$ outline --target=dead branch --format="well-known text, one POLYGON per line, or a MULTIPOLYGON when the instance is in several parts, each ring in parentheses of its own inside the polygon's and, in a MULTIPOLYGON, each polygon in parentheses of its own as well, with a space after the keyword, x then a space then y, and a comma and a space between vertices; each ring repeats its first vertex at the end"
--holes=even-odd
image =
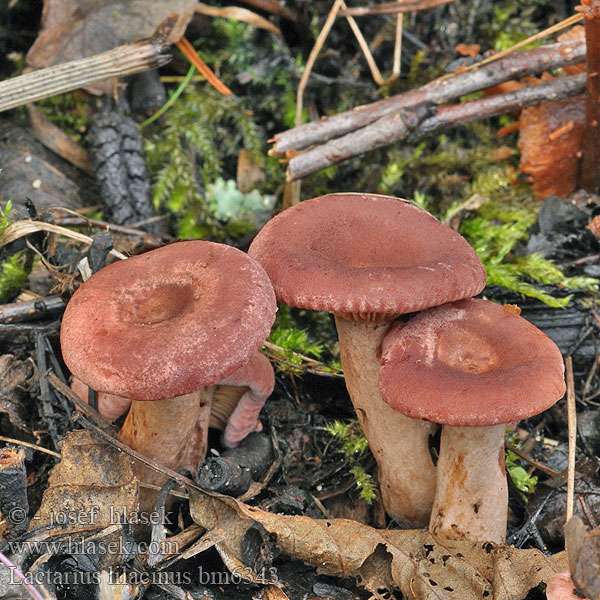
POLYGON ((460 104, 439 108, 434 116, 423 121, 416 133, 419 138, 430 133, 475 120, 496 116, 538 104, 570 97, 582 93, 585 88, 585 73, 571 76, 558 78, 550 82, 523 88, 515 91, 484 98, 460 104))
POLYGON ((512 79, 516 79, 537 74, 545 70, 576 64, 585 60, 585 40, 579 40, 553 44, 522 52, 511 54, 497 61, 473 70, 434 80, 425 86, 338 114, 321 121, 304 124, 276 135, 271 154, 283 154, 290 150, 301 150, 317 143, 324 142, 356 130, 400 109, 425 104, 440 104, 464 95, 484 89, 512 79))
POLYGON ((161 66, 170 61, 169 47, 162 38, 155 38, 117 47, 112 50, 86 58, 68 62, 35 71, 0 82, 0 112, 28 103, 84 87, 96 82, 132 74, 161 66))
POLYGON ((65 307, 65 303, 60 296, 50 296, 48 297, 27 301, 8 304, 0 305, 0 323, 17 323, 41 319, 51 317, 55 317, 63 311, 65 307))
POLYGON ((550 82, 520 89, 516 91, 446 107, 438 108, 434 115, 419 122, 418 111, 402 111, 382 118, 358 130, 297 155, 290 160, 287 175, 289 181, 300 179, 320 170, 369 151, 399 142, 409 137, 413 141, 431 133, 474 120, 495 116, 533 105, 569 97, 582 93, 585 88, 585 73, 572 76, 558 78, 550 82), (407 127, 406 115, 411 115, 410 125, 407 127))

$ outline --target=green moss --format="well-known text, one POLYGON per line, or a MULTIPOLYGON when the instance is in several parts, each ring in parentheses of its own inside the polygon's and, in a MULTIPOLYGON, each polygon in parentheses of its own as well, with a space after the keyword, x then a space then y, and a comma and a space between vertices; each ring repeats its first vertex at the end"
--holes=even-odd
POLYGON ((537 253, 522 256, 511 254, 518 243, 527 240, 529 227, 537 220, 535 211, 522 207, 517 207, 496 202, 488 202, 479 209, 480 216, 466 219, 462 224, 461 232, 472 245, 486 268, 489 285, 498 285, 524 295, 536 298, 553 307, 565 307, 572 297, 556 298, 535 286, 534 283, 553 284, 568 289, 598 292, 598 280, 587 277, 566 277, 554 263, 537 253))
POLYGON ((157 209, 166 209, 178 218, 177 228, 179 236, 189 238, 210 238, 222 241, 228 233, 215 213, 206 189, 220 178, 224 171, 224 163, 228 160, 235 164, 240 149, 244 148, 257 155, 262 151, 261 139, 254 121, 241 101, 233 97, 226 97, 204 86, 200 89, 189 85, 180 98, 166 114, 166 126, 160 131, 154 131, 146 140, 146 153, 151 172, 155 174, 153 200, 157 209))
POLYGON ((330 434, 336 442, 336 450, 344 454, 348 462, 352 466, 349 470, 355 480, 360 497, 370 504, 375 498, 376 486, 371 475, 357 462, 365 457, 368 447, 368 443, 357 420, 350 420, 346 422, 340 421, 335 421, 325 428, 326 432, 330 434))
POLYGON ((44 99, 38 102, 36 105, 47 119, 66 133, 76 142, 81 142, 83 135, 87 129, 90 121, 91 108, 81 93, 77 92, 73 92, 44 99))
MULTIPOLYGON (((10 302, 14 298, 25 285, 31 268, 31 260, 28 254, 25 250, 21 250, 4 259, 0 266, 0 303, 10 302)), ((0 209, 0 232, 4 231, 11 222, 8 216, 12 208, 12 204, 10 199, 5 206, 4 210, 0 209)))

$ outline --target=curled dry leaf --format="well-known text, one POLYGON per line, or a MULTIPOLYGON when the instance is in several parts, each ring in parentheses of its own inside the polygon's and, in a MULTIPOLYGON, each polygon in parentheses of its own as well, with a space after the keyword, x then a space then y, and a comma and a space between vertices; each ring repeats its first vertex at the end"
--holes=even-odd
POLYGON ((31 529, 52 524, 61 525, 61 521, 66 520, 68 527, 64 531, 85 529, 92 530, 121 523, 120 515, 125 512, 128 516, 136 510, 138 481, 135 477, 131 459, 111 445, 93 439, 87 431, 78 430, 68 433, 60 445, 62 460, 50 471, 48 487, 44 493, 41 506, 29 525, 31 529))
POLYGON ((308 517, 272 514, 227 497, 193 491, 189 492, 193 521, 209 530, 219 529, 221 541, 215 544, 220 552, 242 561, 248 531, 265 530, 265 538, 272 537, 281 552, 317 567, 320 572, 340 576, 354 576, 360 584, 373 593, 387 589, 399 588, 406 598, 424 600, 480 600, 487 597, 497 600, 522 600, 531 589, 566 567, 565 552, 548 558, 535 549, 525 550, 489 543, 443 540, 420 530, 378 530, 356 522, 343 519, 312 519, 308 517))
POLYGON ((600 600, 600 527, 588 531, 580 518, 575 516, 570 519, 565 528, 565 535, 571 576, 578 589, 590 600, 600 600))

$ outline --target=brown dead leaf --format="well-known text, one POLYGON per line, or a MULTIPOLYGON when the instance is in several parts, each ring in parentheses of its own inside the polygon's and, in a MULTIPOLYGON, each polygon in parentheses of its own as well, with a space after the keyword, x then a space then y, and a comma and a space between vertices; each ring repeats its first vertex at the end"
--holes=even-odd
POLYGON ((80 169, 93 176, 93 170, 90 156, 88 152, 79 144, 73 140, 61 129, 49 121, 32 103, 27 106, 30 123, 36 137, 41 143, 61 157, 80 169))
POLYGON ((78 430, 68 433, 60 445, 62 460, 50 471, 48 487, 44 493, 41 506, 29 525, 32 529, 51 524, 62 525, 61 521, 65 521, 67 526, 65 533, 87 529, 103 528, 120 523, 120 516, 125 512, 128 516, 136 510, 138 484, 131 459, 111 445, 93 439, 87 431, 78 430))
MULTIPOLYGON (((43 27, 27 56, 27 62, 30 67, 41 68, 101 53, 121 45, 151 36, 162 22, 174 13, 178 16, 174 29, 182 34, 195 12, 196 0, 169 0, 169 2, 157 2, 153 0, 107 0, 100 2, 96 0, 44 0, 43 27)), ((112 92, 113 82, 110 80, 93 84, 86 88, 89 92, 99 94, 112 92)))
MULTIPOLYGON (((41 68, 101 53, 122 45, 152 36, 160 25, 169 17, 176 15, 167 43, 175 43, 181 39, 187 26, 195 13, 240 20, 272 31, 279 34, 279 30, 267 20, 246 9, 235 7, 214 7, 192 0, 171 0, 164 2, 152 0, 45 0, 44 5, 42 30, 27 55, 27 65, 33 68, 41 68)), ((91 93, 100 94, 112 94, 114 79, 88 85, 85 89, 91 93)))
POLYGON ((589 600, 600 600, 600 528, 588 531, 580 518, 575 516, 570 519, 565 528, 565 537, 568 553, 569 565, 572 578, 579 591, 585 594, 589 600))
POLYGON ((475 59, 479 53, 481 46, 478 44, 471 45, 461 44, 463 43, 456 45, 455 50, 456 52, 463 56, 468 56, 475 59))
POLYGON ((317 567, 319 571, 338 576, 354 576, 360 584, 373 593, 398 587, 406 598, 422 600, 480 600, 487 597, 497 600, 522 600, 529 590, 566 567, 565 552, 549 558, 536 550, 523 550, 487 543, 443 540, 421 530, 377 530, 359 523, 343 519, 312 519, 308 517, 272 514, 224 496, 196 492, 190 490, 190 510, 195 522, 209 530, 219 530, 221 540, 215 544, 219 551, 243 563, 243 541, 251 529, 262 529, 275 538, 277 547, 284 553, 317 567))

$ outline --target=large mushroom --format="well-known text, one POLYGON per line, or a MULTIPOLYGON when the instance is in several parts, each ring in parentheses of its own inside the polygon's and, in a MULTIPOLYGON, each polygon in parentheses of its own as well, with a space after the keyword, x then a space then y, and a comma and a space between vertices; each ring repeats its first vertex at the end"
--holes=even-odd
POLYGON ((423 311, 405 324, 394 326, 384 341, 380 382, 381 397, 390 407, 413 419, 421 419, 443 425, 437 469, 437 485, 430 523, 430 531, 452 538, 504 542, 506 529, 508 501, 504 448, 506 425, 545 411, 563 396, 565 390, 563 361, 559 349, 543 332, 511 310, 486 300, 468 299, 423 311))
MULTIPOLYGON (((207 241, 190 241, 177 243, 107 266, 95 274, 76 291, 66 308, 61 329, 61 345, 65 362, 75 376, 93 389, 134 400, 118 437, 137 451, 175 470, 184 467, 193 470, 204 457, 208 419, 214 385, 249 361, 266 338, 274 321, 276 304, 270 281, 260 265, 236 248, 207 241)), ((147 483, 161 483, 163 478, 148 469, 140 469, 141 479, 147 483)))
POLYGON ((259 232, 249 249, 249 254, 263 265, 273 284, 277 299, 291 306, 333 312, 339 337, 340 351, 347 387, 358 417, 378 465, 383 503, 387 512, 398 521, 408 524, 425 524, 429 517, 435 486, 435 468, 427 446, 435 425, 410 419, 391 409, 381 400, 378 390, 381 343, 396 316, 478 294, 486 284, 485 270, 473 250, 462 237, 410 202, 389 197, 366 194, 332 194, 302 202, 276 216, 259 232))

